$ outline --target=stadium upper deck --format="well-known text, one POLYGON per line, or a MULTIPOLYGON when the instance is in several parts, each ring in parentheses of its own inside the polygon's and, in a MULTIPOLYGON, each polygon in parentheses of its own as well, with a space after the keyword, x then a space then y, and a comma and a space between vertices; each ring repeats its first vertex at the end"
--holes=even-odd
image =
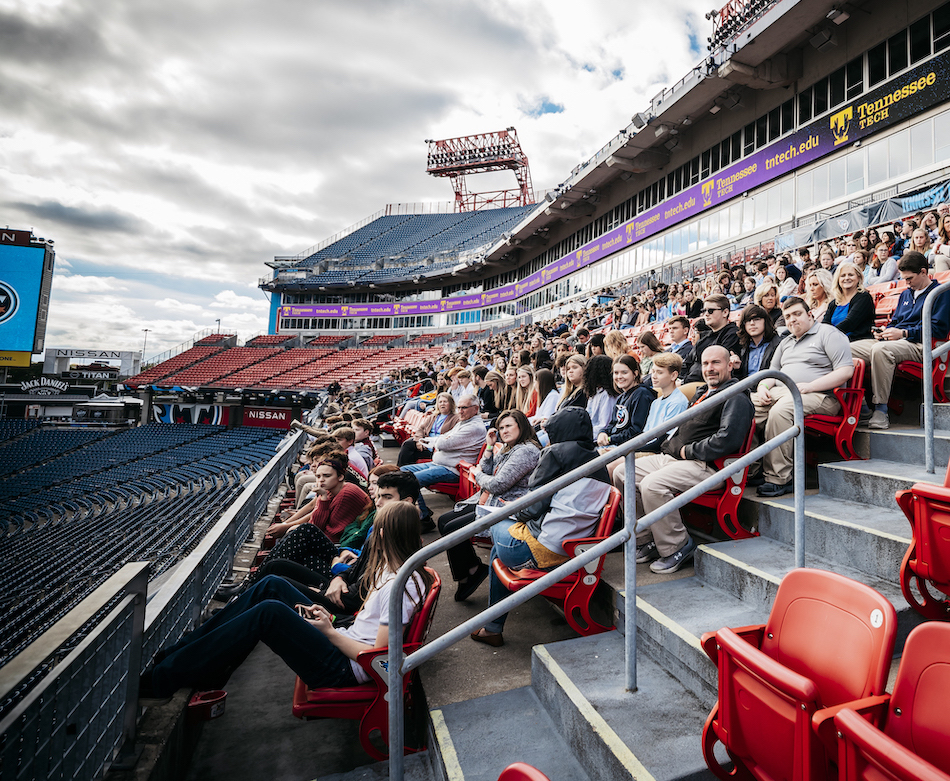
MULTIPOLYGON (((631 124, 570 175, 537 206, 528 208, 470 264, 454 266, 450 285, 437 274, 449 271, 434 265, 425 276, 415 268, 382 267, 392 285, 383 292, 384 278, 336 268, 345 289, 290 279, 299 269, 263 286, 278 293, 272 302, 272 330, 311 333, 339 329, 444 329, 472 323, 544 317, 567 302, 609 284, 655 276, 670 282, 708 270, 752 248, 812 243, 825 219, 842 217, 836 234, 862 227, 854 208, 906 194, 909 212, 945 198, 950 169, 950 112, 944 111, 950 90, 950 4, 910 1, 896 4, 875 0, 847 4, 802 0, 730 4, 717 16, 707 58, 632 117, 631 124)), ((391 230, 387 224, 366 226, 366 237, 345 236, 340 246, 391 230)))

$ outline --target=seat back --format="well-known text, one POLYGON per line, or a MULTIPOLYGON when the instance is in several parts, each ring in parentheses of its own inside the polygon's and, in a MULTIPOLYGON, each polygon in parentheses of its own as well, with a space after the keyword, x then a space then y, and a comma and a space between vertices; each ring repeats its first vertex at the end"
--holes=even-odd
POLYGON ((520 762, 516 762, 505 768, 499 776, 497 781, 549 781, 548 777, 542 772, 530 765, 520 762))
POLYGON ((774 660, 814 682, 817 689, 820 707, 826 707, 884 692, 896 631, 896 611, 888 600, 872 588, 832 572, 803 568, 794 570, 785 576, 780 586, 767 623, 761 650, 774 660))
POLYGON ((404 634, 404 645, 421 645, 425 640, 433 620, 436 606, 441 588, 441 580, 436 570, 426 567, 427 571, 434 580, 422 603, 414 614, 404 634))
POLYGON ((946 593, 950 590, 950 488, 923 483, 913 485, 911 490, 913 497, 911 518, 913 541, 912 545, 913 553, 912 559, 909 563, 911 568, 917 576, 931 582, 938 588, 946 593))
POLYGON ((839 765, 841 781, 860 781, 871 778, 884 781, 950 781, 950 710, 946 706, 946 692, 950 690, 950 623, 928 622, 914 628, 906 642, 892 693, 883 711, 883 724, 879 728, 848 707, 834 716, 839 738, 839 765))
POLYGON ((904 648, 894 686, 884 730, 887 735, 946 773, 950 773, 950 708, 947 704, 947 694, 950 690, 950 624, 939 622, 927 622, 916 627, 909 635, 904 648))

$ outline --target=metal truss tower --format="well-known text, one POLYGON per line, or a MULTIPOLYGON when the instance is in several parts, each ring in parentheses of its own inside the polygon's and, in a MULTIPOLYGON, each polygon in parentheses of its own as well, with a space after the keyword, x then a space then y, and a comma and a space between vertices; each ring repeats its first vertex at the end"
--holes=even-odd
POLYGON ((511 127, 505 130, 441 140, 428 140, 427 172, 434 176, 451 178, 455 192, 455 212, 475 211, 484 208, 528 205, 534 201, 528 160, 520 145, 515 128, 511 127), (470 192, 466 176, 504 170, 513 171, 519 185, 518 189, 513 189, 487 192, 470 192))

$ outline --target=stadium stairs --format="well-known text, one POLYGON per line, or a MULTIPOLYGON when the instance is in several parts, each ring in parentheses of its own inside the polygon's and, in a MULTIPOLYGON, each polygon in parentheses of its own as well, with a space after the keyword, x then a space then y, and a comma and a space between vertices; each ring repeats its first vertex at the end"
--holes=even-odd
MULTIPOLYGON (((702 544, 697 551, 693 576, 644 583, 648 565, 640 565, 636 611, 629 610, 623 590, 622 556, 609 556, 603 602, 614 611, 618 631, 533 647, 531 686, 449 705, 431 712, 430 762, 433 778, 490 781, 511 761, 531 762, 554 779, 587 781, 712 778, 702 759, 701 736, 704 721, 716 698, 716 670, 699 646, 705 631, 765 622, 781 578, 793 568, 793 496, 760 500, 748 489, 742 510, 746 522, 757 528, 761 536, 744 540, 702 544), (637 693, 624 693, 624 632, 628 615, 636 615, 639 648, 637 693)), ((810 484, 817 477, 818 490, 809 490, 806 501, 805 566, 831 570, 871 585, 893 602, 899 616, 897 654, 910 630, 922 620, 904 601, 898 583, 899 564, 910 540, 910 527, 894 501, 894 492, 920 481, 940 484, 950 451, 950 405, 936 405, 936 476, 925 472, 923 432, 915 420, 898 420, 889 431, 859 431, 858 447, 867 460, 828 462, 810 470, 810 484)), ((492 666, 503 662, 486 647, 485 668, 478 673, 490 675, 492 666)), ((912 418, 920 407, 908 404, 912 418)))

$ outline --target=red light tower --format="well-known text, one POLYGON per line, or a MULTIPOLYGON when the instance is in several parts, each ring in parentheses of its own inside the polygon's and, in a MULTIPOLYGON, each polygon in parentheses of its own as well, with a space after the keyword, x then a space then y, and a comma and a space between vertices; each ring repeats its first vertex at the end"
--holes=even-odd
POLYGON ((506 207, 533 204, 532 186, 528 161, 520 145, 515 128, 511 127, 505 130, 441 140, 428 140, 427 172, 434 176, 451 178, 454 187, 456 212, 473 211, 488 207, 506 207), (476 193, 470 192, 465 178, 470 174, 478 174, 505 170, 513 171, 520 188, 514 189, 476 193))

